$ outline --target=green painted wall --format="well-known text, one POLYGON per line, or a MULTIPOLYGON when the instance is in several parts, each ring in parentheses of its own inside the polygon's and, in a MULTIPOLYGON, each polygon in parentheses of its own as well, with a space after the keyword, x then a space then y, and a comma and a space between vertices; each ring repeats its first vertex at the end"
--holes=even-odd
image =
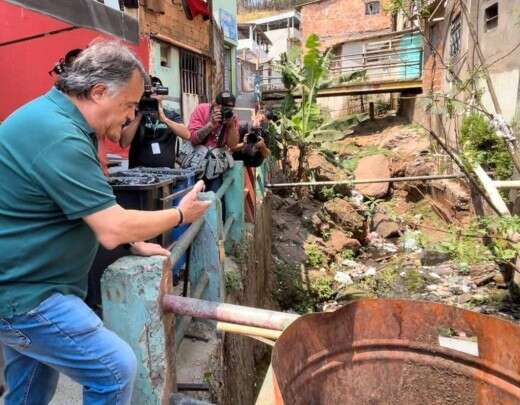
POLYGON ((151 74, 160 78, 163 83, 163 85, 169 88, 169 97, 173 97, 175 100, 169 100, 164 102, 165 105, 179 113, 181 112, 181 89, 180 66, 180 58, 179 49, 171 45, 154 40, 152 40, 151 43, 151 56, 152 61, 150 69, 151 74), (169 50, 168 67, 164 66, 161 66, 161 45, 169 46, 169 50))

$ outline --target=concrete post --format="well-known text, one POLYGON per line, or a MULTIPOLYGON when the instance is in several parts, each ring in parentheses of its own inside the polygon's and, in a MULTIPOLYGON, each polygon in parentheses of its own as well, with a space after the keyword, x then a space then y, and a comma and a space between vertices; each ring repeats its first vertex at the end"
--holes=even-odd
POLYGON ((204 272, 207 272, 209 281, 208 286, 202 295, 202 298, 210 301, 224 301, 224 287, 223 273, 219 243, 222 227, 222 217, 220 205, 216 198, 215 193, 209 192, 204 194, 204 199, 209 200, 214 202, 206 212, 204 224, 192 243, 190 262, 190 268, 189 279, 192 292, 198 284, 204 272))
POLYGON ((243 162, 239 161, 236 161, 233 168, 229 170, 225 173, 224 178, 232 177, 234 180, 224 196, 225 208, 225 220, 231 216, 235 219, 228 233, 226 243, 225 241, 226 252, 229 253, 233 252, 241 243, 243 235, 245 218, 244 212, 245 208, 244 177, 244 169, 243 162))
POLYGON ((175 366, 175 345, 174 316, 166 313, 163 317, 159 304, 159 297, 161 293, 161 279, 163 271, 164 257, 145 257, 129 256, 120 259, 108 267, 103 276, 101 282, 104 321, 106 326, 117 334, 131 346, 137 358, 138 371, 131 403, 136 405, 149 404, 168 404, 172 393, 176 389, 175 366))

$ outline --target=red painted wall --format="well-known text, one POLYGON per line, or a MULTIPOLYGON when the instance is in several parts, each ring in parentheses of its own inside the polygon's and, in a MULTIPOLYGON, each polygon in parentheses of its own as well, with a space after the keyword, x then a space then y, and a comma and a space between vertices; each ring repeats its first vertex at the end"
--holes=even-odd
MULTIPOLYGON (((73 48, 83 48, 96 38, 111 38, 109 35, 86 29, 74 30, 10 45, 0 46, 0 122, 20 106, 48 91, 55 80, 47 73, 60 58, 73 48)), ((67 27, 70 25, 57 20, 5 2, 0 0, 0 43, 67 27)), ((142 38, 139 46, 127 44, 138 55, 148 71, 149 57, 149 42, 148 38, 142 38)))

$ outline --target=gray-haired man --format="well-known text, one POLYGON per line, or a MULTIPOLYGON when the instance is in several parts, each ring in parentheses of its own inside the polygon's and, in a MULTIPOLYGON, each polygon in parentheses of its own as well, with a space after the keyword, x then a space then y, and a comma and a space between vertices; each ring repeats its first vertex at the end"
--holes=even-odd
POLYGON ((130 347, 117 336, 105 328, 99 318, 83 303, 87 282, 87 275, 100 242, 108 250, 125 243, 149 239, 183 222, 188 223, 201 216, 209 206, 207 202, 198 201, 196 193, 202 190, 201 182, 181 202, 178 209, 149 212, 126 210, 116 204, 114 196, 102 172, 97 155, 97 138, 103 135, 118 143, 123 125, 134 118, 135 108, 143 92, 144 71, 142 65, 130 51, 119 43, 100 41, 89 46, 60 77, 52 90, 13 113, 0 127, 0 249, 0 342, 4 347, 8 390, 6 404, 46 404, 52 399, 60 371, 84 386, 84 404, 124 404, 129 403, 136 369, 136 359, 130 347))

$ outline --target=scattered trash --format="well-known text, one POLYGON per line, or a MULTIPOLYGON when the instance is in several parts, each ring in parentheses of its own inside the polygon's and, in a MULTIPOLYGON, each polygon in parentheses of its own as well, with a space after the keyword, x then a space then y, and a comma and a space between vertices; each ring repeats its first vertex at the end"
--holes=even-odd
POLYGON ((402 248, 407 252, 414 252, 422 250, 419 239, 421 234, 421 232, 419 231, 413 231, 407 230, 403 236, 401 243, 402 248))
POLYGON ((353 284, 353 280, 349 274, 345 272, 339 271, 337 271, 335 275, 334 280, 339 283, 344 285, 348 285, 353 284))

